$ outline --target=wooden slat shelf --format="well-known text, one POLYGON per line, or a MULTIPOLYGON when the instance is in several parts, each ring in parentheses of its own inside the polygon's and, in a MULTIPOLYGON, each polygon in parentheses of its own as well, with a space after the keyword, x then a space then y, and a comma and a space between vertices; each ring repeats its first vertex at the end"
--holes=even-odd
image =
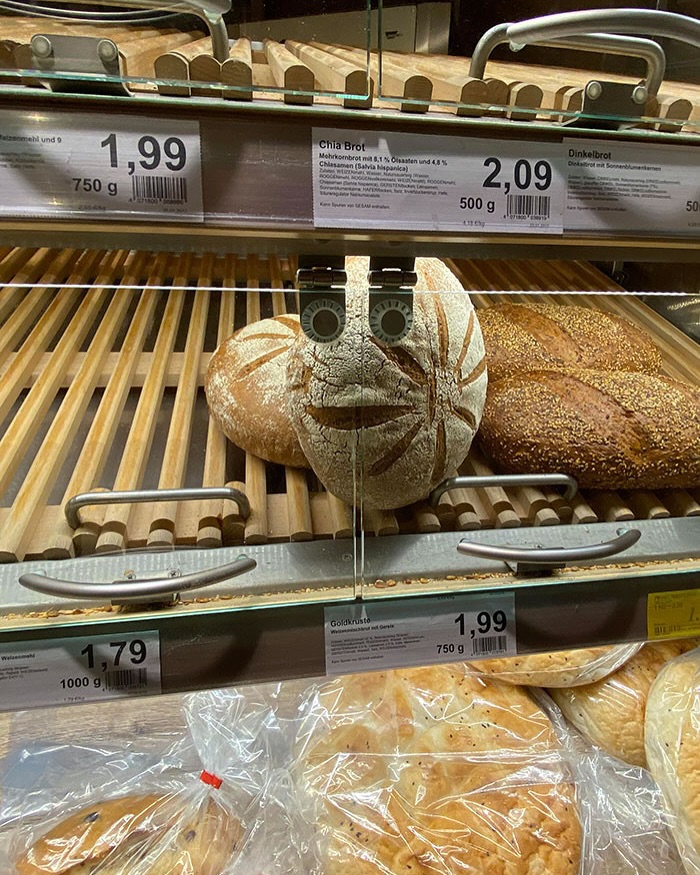
MULTIPOLYGON (((209 547, 351 537, 353 524, 352 510, 324 490, 310 471, 268 464, 228 443, 209 419, 203 391, 205 368, 217 343, 244 324, 297 309, 293 259, 112 251, 5 249, 0 262, 0 408, 3 423, 0 438, 0 561, 67 557, 128 547, 194 545, 209 547), (221 501, 115 505, 82 509, 82 525, 73 532, 60 509, 72 495, 90 490, 225 485, 245 491, 252 509, 246 522, 239 517, 235 505, 221 501), (19 290, 12 282, 35 283, 19 290)), ((444 494, 435 508, 424 502, 398 511, 365 514, 364 528, 371 536, 700 516, 700 490, 608 492, 584 491, 569 504, 553 490, 488 488, 444 494)), ((501 300, 534 300, 553 292, 556 300, 623 314, 650 332, 662 350, 665 374, 697 382, 699 346, 586 262, 482 260, 451 263, 479 309, 501 300), (572 294, 578 290, 613 294, 572 294)), ((459 473, 482 474, 493 470, 476 443, 459 473)))
MULTIPOLYGON (((35 32, 106 37, 115 41, 119 48, 124 79, 131 92, 185 98, 193 96, 245 101, 267 101, 301 105, 341 106, 360 109, 382 107, 408 113, 446 113, 476 117, 500 116, 519 121, 564 121, 582 108, 582 90, 591 78, 633 83, 630 77, 575 68, 547 67, 489 60, 486 78, 478 81, 469 75, 470 58, 385 51, 367 53, 366 49, 341 44, 265 41, 260 51, 245 37, 230 41, 229 58, 222 63, 211 56, 211 40, 198 31, 186 32, 139 28, 66 24, 54 21, 0 17, 0 84, 2 73, 33 66, 29 41, 35 32)), ((666 80, 659 95, 649 100, 645 120, 638 125, 670 133, 693 128, 700 120, 700 85, 666 80)), ((37 80, 24 77, 24 84, 37 88, 37 80)))

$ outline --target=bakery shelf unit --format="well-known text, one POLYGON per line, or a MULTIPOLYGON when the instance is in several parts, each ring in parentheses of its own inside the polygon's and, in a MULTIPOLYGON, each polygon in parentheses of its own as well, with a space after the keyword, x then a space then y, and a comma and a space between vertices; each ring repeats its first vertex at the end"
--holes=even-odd
MULTIPOLYGON (((696 385, 700 382, 700 349, 690 335, 663 318, 623 281, 627 263, 698 264, 697 224, 512 227, 508 229, 443 222, 409 228, 395 211, 384 223, 324 221, 315 180, 321 164, 312 144, 330 130, 340 143, 416 137, 434 149, 481 155, 484 148, 523 149, 520 172, 540 167, 521 191, 534 196, 529 182, 552 183, 538 152, 561 156, 561 197, 566 197, 566 152, 653 149, 661 167, 687 167, 688 203, 697 203, 699 86, 663 77, 664 54, 655 41, 620 37, 604 43, 610 54, 641 57, 642 76, 588 70, 575 61, 593 42, 570 18, 555 34, 503 23, 487 34, 469 60, 431 52, 388 50, 378 11, 359 6, 360 26, 336 43, 307 23, 307 32, 263 40, 246 36, 246 22, 223 23, 226 10, 209 8, 198 22, 134 23, 37 22, 18 15, 0 17, 0 115, 10 131, 0 155, 20 161, 8 143, 36 131, 67 137, 80 130, 85 151, 116 167, 105 119, 121 118, 120 135, 135 133, 133 161, 155 162, 155 144, 177 168, 184 129, 198 143, 201 192, 173 216, 162 195, 111 206, 83 187, 76 198, 56 168, 40 205, 27 208, 7 196, 0 212, 0 645, 131 630, 159 634, 163 692, 324 673, 324 611, 332 605, 424 603, 440 595, 513 592, 520 653, 649 638, 647 603, 652 593, 700 590, 700 489, 566 490, 548 483, 493 483, 443 489, 406 508, 360 514, 331 494, 311 471, 268 463, 226 441, 208 417, 203 381, 213 351, 235 328, 300 310, 299 270, 309 257, 321 261, 359 253, 399 260, 421 255, 445 258, 480 312, 496 303, 553 300, 623 316, 649 334, 660 348, 663 374, 696 385), (457 552, 466 537, 477 546, 573 552, 564 568, 515 570, 501 561, 457 552), (570 52, 573 64, 562 70, 498 59, 499 45, 521 41, 570 52), (117 503, 115 493, 147 491, 137 503, 117 503), (146 132, 155 117, 170 145, 146 132), (620 553, 585 548, 610 542, 626 549, 620 553), (189 490, 182 501, 168 490, 189 490)), ((474 478, 499 474, 478 439, 457 474, 474 478)), ((649 19, 664 38, 678 17, 649 19)), ((697 29, 685 21, 687 45, 698 46, 697 29)), ((121 180, 136 198, 133 170, 121 180)))

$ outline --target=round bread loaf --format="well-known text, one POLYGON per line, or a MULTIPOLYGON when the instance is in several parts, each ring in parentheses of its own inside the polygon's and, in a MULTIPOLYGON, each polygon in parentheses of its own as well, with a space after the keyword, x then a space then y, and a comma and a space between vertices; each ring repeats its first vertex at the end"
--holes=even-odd
POLYGON ((304 452, 313 469, 328 490, 350 504, 363 502, 366 508, 393 509, 426 497, 444 478, 453 474, 466 456, 480 419, 487 387, 481 333, 471 301, 447 266, 435 259, 416 258, 418 281, 413 302, 413 327, 406 337, 395 345, 385 345, 371 334, 368 319, 368 257, 347 258, 347 327, 337 342, 319 345, 300 333, 290 353, 287 368, 290 413, 304 452), (355 493, 355 475, 361 492, 355 493))
POLYGON ((560 472, 573 476, 582 487, 608 489, 692 488, 700 485, 700 389, 667 377, 640 373, 566 369, 559 371, 531 371, 507 376, 490 384, 478 439, 501 473, 537 473, 560 472))
POLYGON ((631 764, 646 767, 644 744, 644 718, 650 687, 664 663, 698 646, 698 639, 657 642, 647 644, 618 670, 598 682, 570 688, 552 689, 549 692, 568 720, 592 742, 618 759, 631 764))
POLYGON ((234 856, 243 833, 241 823, 222 806, 209 797, 187 816, 178 815, 173 797, 137 797, 130 796, 98 804, 69 817, 39 840, 16 865, 20 875, 131 875, 219 875, 234 856))
POLYGON ((549 369, 569 366, 610 370, 621 370, 657 373, 661 366, 661 357, 658 349, 648 334, 626 319, 612 314, 579 306, 535 302, 526 304, 500 303, 478 311, 483 334, 490 380, 506 374, 536 369, 549 369))
POLYGON ((510 684, 543 687, 566 687, 592 683, 610 674, 626 663, 640 648, 640 644, 624 644, 626 645, 606 646, 534 654, 470 662, 472 668, 484 674, 510 684))
POLYGON ((650 690, 645 719, 645 748, 648 767, 662 791, 667 806, 677 818, 673 829, 687 873, 700 874, 700 653, 697 649, 667 663, 660 671, 650 690))
POLYGON ((323 868, 325 875, 411 875, 479 873, 483 875, 574 875, 578 874, 581 835, 572 786, 550 720, 522 690, 483 679, 461 664, 342 677, 322 687, 311 703, 299 740, 298 766, 302 786, 314 802, 323 868))
POLYGON ((205 378, 205 390, 210 413, 227 438, 242 449, 270 462, 297 467, 309 467, 288 414, 285 391, 287 355, 300 330, 299 317, 294 315, 284 315, 256 322, 237 331, 217 348, 210 361, 205 378))

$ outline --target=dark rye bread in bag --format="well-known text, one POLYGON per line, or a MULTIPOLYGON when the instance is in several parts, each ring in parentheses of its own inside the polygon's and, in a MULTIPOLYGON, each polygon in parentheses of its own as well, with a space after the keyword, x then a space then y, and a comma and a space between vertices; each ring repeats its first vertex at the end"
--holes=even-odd
POLYGON ((527 370, 573 367, 657 373, 662 365, 660 353, 649 335, 630 321, 616 315, 580 306, 555 303, 533 303, 524 304, 498 303, 479 311, 490 379, 527 370))
POLYGON ((536 370, 504 377, 491 383, 479 434, 480 441, 501 473, 536 473, 559 472, 573 476, 582 487, 601 489, 626 489, 692 488, 700 485, 700 388, 663 376, 638 373, 577 369, 563 369, 559 371, 536 370))

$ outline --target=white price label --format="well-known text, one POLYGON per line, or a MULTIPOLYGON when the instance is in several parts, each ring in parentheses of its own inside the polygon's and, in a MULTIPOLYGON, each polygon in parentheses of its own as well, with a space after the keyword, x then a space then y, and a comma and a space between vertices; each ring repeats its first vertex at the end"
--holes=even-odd
POLYGON ((567 231, 628 232, 658 236, 673 235, 700 235, 700 149, 696 147, 668 146, 622 143, 608 141, 571 139, 564 142, 566 152, 567 192, 565 227, 567 231))
POLYGON ((325 609, 325 639, 326 671, 329 675, 481 659, 493 656, 510 656, 516 654, 516 631, 513 592, 492 594, 464 594, 416 600, 412 599, 333 606, 325 609))
POLYGON ((561 145, 414 134, 314 128, 313 133, 313 185, 314 223, 317 227, 406 229, 411 230, 458 230, 560 234, 562 230, 565 184, 561 145))
POLYGON ((43 706, 87 702, 127 696, 159 694, 161 689, 159 634, 156 630, 136 633, 116 632, 112 634, 36 641, 0 645, 0 710, 12 710, 43 706))
POLYGON ((88 113, 65 114, 0 110, 0 216, 45 216, 146 219, 163 216, 171 220, 203 221, 199 122, 120 115, 99 116, 88 113))

